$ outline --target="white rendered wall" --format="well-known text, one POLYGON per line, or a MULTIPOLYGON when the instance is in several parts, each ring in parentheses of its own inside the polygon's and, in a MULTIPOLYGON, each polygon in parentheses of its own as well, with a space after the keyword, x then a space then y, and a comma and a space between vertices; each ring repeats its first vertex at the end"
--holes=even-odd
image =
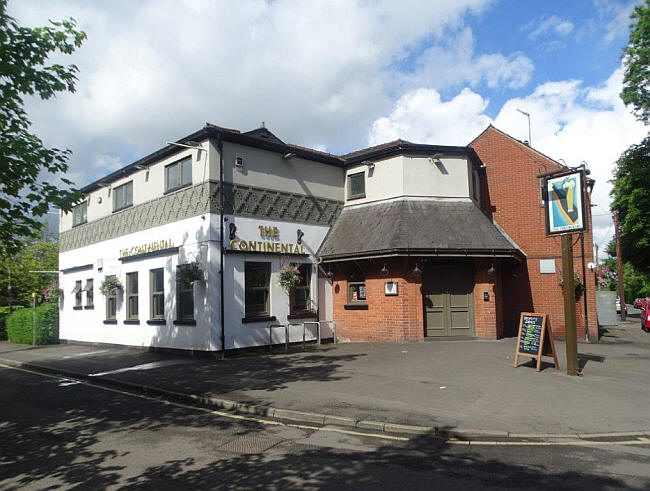
MULTIPOLYGON (((303 246, 306 256, 285 255, 249 252, 226 252, 224 273, 225 309, 226 329, 225 334, 226 349, 269 345, 269 324, 299 323, 316 319, 302 319, 288 320, 289 310, 289 295, 279 286, 279 271, 291 263, 313 263, 310 289, 312 310, 323 308, 318 296, 318 272, 314 256, 328 232, 329 227, 242 217, 228 216, 225 231, 227 237, 229 223, 233 223, 237 226, 236 236, 237 240, 267 240, 260 237, 258 226, 262 225, 272 227, 278 227, 279 233, 278 241, 282 243, 296 242, 298 228, 304 232, 303 246), (245 315, 245 261, 267 262, 271 264, 270 295, 270 314, 278 320, 247 323, 241 322, 245 315)), ((302 341, 302 327, 290 327, 290 342, 302 341)), ((285 342, 284 329, 274 329, 273 339, 275 344, 285 342)), ((307 332, 306 340, 313 340, 316 336, 315 326, 311 326, 307 332)), ((327 337, 329 331, 325 330, 322 337, 327 337)))
MULTIPOLYGON (((220 348, 218 332, 219 319, 218 296, 216 290, 218 284, 219 258, 218 247, 214 230, 210 230, 210 217, 206 215, 204 219, 196 217, 62 253, 59 257, 60 270, 93 263, 92 270, 60 274, 60 287, 64 290, 60 308, 60 339, 88 342, 117 344, 146 347, 151 346, 195 350, 213 351, 220 348), (101 283, 106 275, 116 275, 122 284, 126 287, 126 272, 138 271, 139 288, 138 305, 140 324, 123 324, 126 317, 124 293, 118 293, 117 324, 103 324, 106 317, 105 297, 99 292, 101 283), (194 304, 196 325, 173 325, 176 318, 176 293, 175 274, 177 265, 196 260, 200 262, 206 276, 205 281, 194 283, 194 304), (150 298, 149 269, 164 268, 166 325, 148 325, 146 321, 150 319, 150 298), (126 262, 119 261, 120 250, 159 240, 171 240, 173 246, 180 247, 177 253, 126 262), (73 310, 75 295, 71 293, 77 280, 82 280, 82 287, 89 278, 94 279, 94 310, 73 310), (102 265, 102 271, 97 270, 100 260, 102 265)), ((83 306, 87 302, 83 294, 83 306)))
POLYGON ((374 161, 374 169, 370 169, 367 165, 359 164, 347 168, 345 189, 346 205, 353 205, 372 202, 404 196, 444 198, 470 198, 470 164, 466 157, 443 157, 433 162, 427 156, 397 156, 382 160, 374 161), (365 197, 352 199, 348 195, 349 191, 348 176, 364 171, 365 177, 365 197))

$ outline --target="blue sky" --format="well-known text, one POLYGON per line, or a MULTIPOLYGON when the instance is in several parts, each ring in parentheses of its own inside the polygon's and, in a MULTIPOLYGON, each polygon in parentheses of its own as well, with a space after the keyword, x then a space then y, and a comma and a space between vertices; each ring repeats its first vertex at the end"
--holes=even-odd
POLYGON ((618 98, 622 81, 620 52, 627 40, 629 19, 635 0, 411 0, 249 1, 179 0, 121 0, 109 2, 81 0, 9 0, 9 10, 22 24, 35 25, 73 15, 89 38, 74 55, 56 61, 77 63, 81 71, 76 92, 48 101, 28 100, 28 109, 36 131, 49 144, 73 149, 69 177, 82 186, 163 146, 165 141, 181 138, 209 122, 246 131, 265 123, 282 140, 339 154, 397 138, 446 145, 465 145, 491 123, 519 139, 528 139, 527 121, 516 109, 531 113, 533 147, 572 166, 586 161, 598 183, 594 191, 595 239, 604 243, 611 237, 608 196, 613 163, 624 149, 643 138, 648 130, 634 119, 618 98))

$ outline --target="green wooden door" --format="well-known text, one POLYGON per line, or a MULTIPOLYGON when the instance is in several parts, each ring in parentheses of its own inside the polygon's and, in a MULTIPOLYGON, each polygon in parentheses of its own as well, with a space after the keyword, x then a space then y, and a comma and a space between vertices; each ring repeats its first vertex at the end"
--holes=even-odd
POLYGON ((473 307, 473 281, 471 272, 467 269, 456 267, 435 267, 425 273, 423 280, 423 292, 425 336, 429 337, 474 336, 473 307))

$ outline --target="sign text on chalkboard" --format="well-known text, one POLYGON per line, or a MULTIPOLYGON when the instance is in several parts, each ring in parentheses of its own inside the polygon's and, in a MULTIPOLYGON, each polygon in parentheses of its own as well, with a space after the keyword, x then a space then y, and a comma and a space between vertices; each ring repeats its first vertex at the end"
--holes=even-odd
POLYGON ((514 366, 518 367, 519 356, 526 356, 537 360, 536 370, 540 372, 542 356, 546 356, 553 357, 555 368, 559 370, 559 365, 555 349, 553 337, 550 325, 547 325, 546 318, 546 314, 528 313, 521 313, 518 338, 515 356, 514 366))

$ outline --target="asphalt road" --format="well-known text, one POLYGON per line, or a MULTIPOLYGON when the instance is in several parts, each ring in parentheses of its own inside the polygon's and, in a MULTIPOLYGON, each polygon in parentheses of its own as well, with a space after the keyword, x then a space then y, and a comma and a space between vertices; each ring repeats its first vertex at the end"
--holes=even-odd
POLYGON ((597 446, 549 445, 526 444, 514 446, 460 442, 451 443, 428 437, 410 437, 406 440, 387 440, 384 435, 361 435, 332 427, 316 428, 247 421, 209 411, 14 369, 0 368, 0 489, 176 489, 285 488, 422 489, 501 489, 510 487, 520 489, 650 489, 650 445, 604 443, 597 446))

